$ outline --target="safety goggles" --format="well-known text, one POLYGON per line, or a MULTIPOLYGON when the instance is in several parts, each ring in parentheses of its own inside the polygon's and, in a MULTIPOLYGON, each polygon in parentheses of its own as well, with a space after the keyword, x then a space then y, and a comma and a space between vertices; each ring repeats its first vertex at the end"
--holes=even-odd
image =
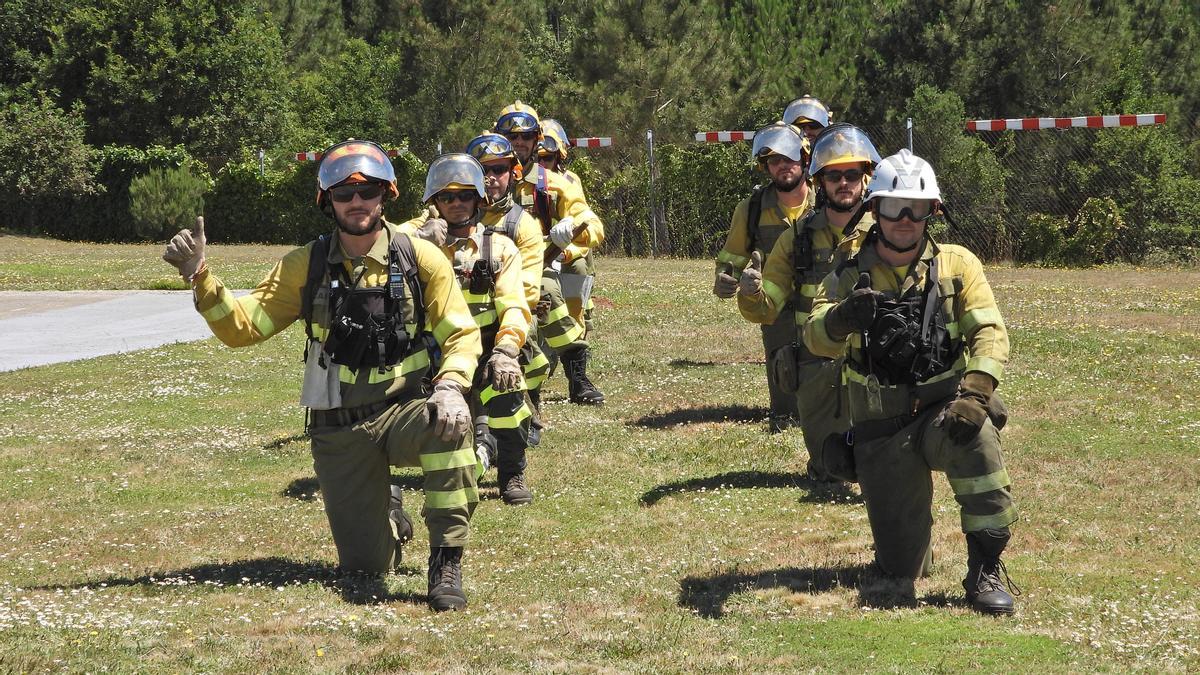
POLYGON ((343 203, 350 202, 356 195, 364 201, 369 201, 380 197, 383 191, 383 185, 376 183, 357 183, 355 184, 341 185, 334 187, 329 190, 330 197, 334 202, 343 203))
POLYGON ((915 222, 924 222, 934 215, 936 200, 889 197, 882 197, 877 199, 877 206, 880 217, 892 221, 896 221, 907 218, 915 222))
POLYGON ((498 165, 484 164, 482 167, 485 176, 489 175, 498 177, 510 173, 512 170, 512 166, 508 164, 498 165))
POLYGON ((457 201, 465 203, 469 203, 478 198, 478 194, 474 191, 470 190, 465 190, 461 191, 449 191, 439 192, 435 197, 436 201, 443 205, 449 205, 457 201))
POLYGON ((523 112, 512 112, 501 117, 497 122, 495 130, 507 136, 515 132, 524 132, 531 131, 536 134, 539 126, 538 120, 530 114, 523 112))
POLYGON ((854 183, 860 181, 865 173, 860 169, 849 169, 847 170, 825 170, 822 175, 823 179, 832 184, 839 184, 844 179, 849 183, 854 183))

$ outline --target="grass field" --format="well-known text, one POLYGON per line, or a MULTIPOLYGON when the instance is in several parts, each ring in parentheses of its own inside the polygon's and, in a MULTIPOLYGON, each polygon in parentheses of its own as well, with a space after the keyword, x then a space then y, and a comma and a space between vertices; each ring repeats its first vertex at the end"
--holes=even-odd
MULTIPOLYGON (((489 475, 464 564, 468 611, 436 616, 424 606, 426 538, 420 526, 402 573, 379 579, 339 576, 298 408, 302 331, 295 327, 260 347, 231 351, 213 340, 0 374, 0 671, 177 672, 598 671, 1051 672, 1200 671, 1200 403, 1200 271, 1120 269, 1085 270, 987 269, 1010 330, 1014 354, 1002 389, 1013 416, 1003 438, 1021 517, 1005 562, 1024 593, 1012 619, 978 617, 961 603, 965 548, 949 487, 936 479, 933 576, 917 581, 917 603, 897 605, 887 583, 871 573, 871 538, 857 489, 831 490, 806 481, 800 432, 766 435, 764 378, 757 329, 741 321, 731 304, 713 299, 708 261, 601 259, 593 377, 610 399, 601 410, 568 405, 561 374, 550 381, 546 411, 551 427, 529 458, 534 505, 505 508, 489 475)), ((172 282, 156 246, 97 246, 0 236, 0 289, 152 288, 172 282)), ((211 266, 234 286, 253 285, 284 248, 215 246, 211 266)), ((414 470, 395 470, 411 513, 422 503, 414 470)))

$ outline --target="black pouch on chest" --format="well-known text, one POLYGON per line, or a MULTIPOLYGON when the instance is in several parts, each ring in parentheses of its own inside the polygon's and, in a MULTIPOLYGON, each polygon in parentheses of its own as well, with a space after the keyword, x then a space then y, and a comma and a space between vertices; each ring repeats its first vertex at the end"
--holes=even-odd
POLYGON ((388 284, 382 287, 358 288, 357 282, 348 289, 340 284, 332 289, 332 319, 325 350, 333 362, 357 370, 366 367, 377 367, 382 373, 403 359, 409 349, 410 337, 405 324, 403 309, 405 305, 406 287, 403 274, 390 269, 388 284))

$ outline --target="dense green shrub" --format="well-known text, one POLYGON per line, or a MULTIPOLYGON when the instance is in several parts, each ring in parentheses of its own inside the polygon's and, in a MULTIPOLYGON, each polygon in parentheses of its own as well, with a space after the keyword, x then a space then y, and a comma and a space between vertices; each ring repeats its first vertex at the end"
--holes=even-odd
POLYGON ((209 190, 208 181, 192 174, 187 166, 167 168, 154 168, 144 175, 133 179, 129 187, 129 209, 138 235, 147 240, 160 240, 168 238, 180 229, 191 225, 193 218, 203 213, 204 201, 203 194, 209 190))

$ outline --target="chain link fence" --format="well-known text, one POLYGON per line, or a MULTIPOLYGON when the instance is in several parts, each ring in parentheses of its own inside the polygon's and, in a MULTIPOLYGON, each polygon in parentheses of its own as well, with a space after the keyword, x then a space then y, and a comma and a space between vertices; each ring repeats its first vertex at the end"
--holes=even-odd
MULTIPOLYGON (((1108 262, 1194 262, 1200 241, 1200 120, 1199 116, 1152 127, 1081 128, 940 134, 913 128, 913 152, 933 162, 950 216, 931 225, 938 240, 963 244, 985 259, 1051 264, 1094 264, 1108 262)), ((581 175, 590 200, 605 221, 608 237, 602 251, 608 254, 712 258, 723 244, 733 209, 765 176, 752 168, 748 142, 712 144, 655 144, 653 177, 647 148, 623 148, 620 158, 594 155, 577 159, 574 167, 581 175)), ((884 157, 910 144, 905 121, 864 127, 884 157)))

